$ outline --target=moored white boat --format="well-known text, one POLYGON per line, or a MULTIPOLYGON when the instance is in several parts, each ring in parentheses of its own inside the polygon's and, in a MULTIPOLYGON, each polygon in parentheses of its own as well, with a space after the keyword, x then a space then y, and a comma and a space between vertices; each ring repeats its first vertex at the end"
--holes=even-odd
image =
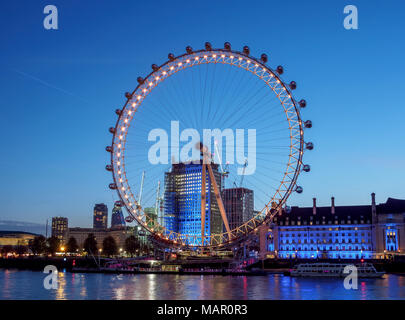
POLYGON ((326 263, 305 263, 301 264, 298 264, 294 269, 290 270, 290 275, 296 277, 345 277, 352 273, 352 268, 347 273, 343 273, 346 266, 353 265, 357 268, 357 276, 360 278, 378 278, 382 277, 386 273, 377 271, 372 263, 350 264, 326 263))

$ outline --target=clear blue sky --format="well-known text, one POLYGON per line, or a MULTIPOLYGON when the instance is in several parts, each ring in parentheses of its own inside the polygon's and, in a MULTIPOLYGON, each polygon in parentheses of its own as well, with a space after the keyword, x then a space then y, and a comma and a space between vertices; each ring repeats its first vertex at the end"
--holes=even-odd
POLYGON ((90 226, 93 203, 104 202, 111 209, 115 194, 107 188, 112 177, 103 169, 109 158, 104 149, 112 140, 107 130, 117 120, 113 111, 124 103, 123 93, 136 87, 136 76, 149 74, 151 64, 165 62, 168 52, 183 53, 187 45, 201 49, 207 40, 219 48, 228 40, 235 49, 249 44, 253 56, 265 52, 269 55, 271 66, 285 65, 284 79, 297 81, 298 85, 295 95, 308 101, 305 117, 313 120, 314 126, 305 137, 315 143, 315 151, 305 154, 305 162, 312 165, 312 173, 300 175, 299 184, 304 187, 304 193, 290 197, 289 205, 311 205, 314 196, 320 205, 329 205, 331 195, 335 196, 337 205, 370 203, 370 192, 376 192, 378 202, 384 202, 387 196, 405 199, 405 132, 404 128, 405 108, 405 64, 404 59, 405 3, 401 1, 217 1, 61 1, 2 1, 0 13, 0 72, 2 156, 0 160, 0 218, 43 223, 48 218, 56 215, 69 216, 71 226, 90 226), (43 25, 43 7, 48 4, 55 4, 59 11, 59 30, 44 30, 43 25), (358 5, 359 30, 343 29, 343 7, 348 4, 358 5))

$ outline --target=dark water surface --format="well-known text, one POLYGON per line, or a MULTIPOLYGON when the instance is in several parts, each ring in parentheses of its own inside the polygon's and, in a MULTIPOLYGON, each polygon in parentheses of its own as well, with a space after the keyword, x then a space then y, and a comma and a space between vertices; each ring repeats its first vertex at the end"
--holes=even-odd
POLYGON ((244 276, 210 276, 188 275, 162 275, 152 274, 132 275, 86 274, 58 272, 58 289, 45 289, 43 284, 46 274, 35 271, 23 271, 12 269, 0 269, 0 299, 142 299, 223 299, 227 300, 238 299, 356 299, 405 299, 405 276, 387 275, 382 279, 359 279, 357 290, 345 290, 343 284, 343 279, 293 278, 281 275, 255 276, 248 277, 244 276))

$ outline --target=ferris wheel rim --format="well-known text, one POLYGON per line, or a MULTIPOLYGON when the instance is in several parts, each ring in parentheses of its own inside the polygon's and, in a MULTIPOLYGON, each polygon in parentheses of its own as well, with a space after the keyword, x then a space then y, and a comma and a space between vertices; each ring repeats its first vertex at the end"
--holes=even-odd
MULTIPOLYGON (((296 185, 297 179, 301 170, 304 145, 303 129, 301 116, 298 108, 297 103, 287 85, 275 71, 261 61, 254 57, 239 51, 223 49, 222 48, 216 49, 212 48, 211 50, 203 49, 185 53, 178 56, 174 56, 148 74, 136 87, 120 111, 114 130, 112 141, 111 162, 113 179, 119 197, 130 215, 144 228, 163 241, 167 241, 171 242, 172 246, 191 247, 221 247, 230 244, 251 233, 264 223, 270 220, 279 212, 296 185), (131 103, 138 90, 142 89, 151 77, 170 64, 174 64, 182 59, 189 57, 195 57, 202 53, 207 56, 215 54, 225 55, 227 57, 234 55, 247 61, 252 61, 266 72, 276 79, 288 96, 288 100, 292 103, 294 114, 297 119, 294 121, 298 124, 299 138, 294 139, 300 143, 297 149, 298 155, 294 162, 294 172, 291 178, 288 182, 288 186, 281 195, 280 190, 288 171, 293 152, 292 135, 290 137, 290 148, 288 164, 282 180, 275 193, 267 204, 254 217, 247 221, 237 228, 233 229, 232 232, 237 231, 234 237, 226 239, 226 232, 205 236, 210 240, 209 244, 192 244, 187 241, 189 236, 176 232, 169 231, 164 237, 167 228, 159 224, 157 229, 149 227, 146 217, 142 207, 136 209, 141 211, 142 215, 136 215, 131 202, 127 202, 129 197, 122 193, 118 185, 129 184, 126 178, 125 163, 123 159, 123 164, 117 167, 123 167, 119 175, 124 177, 125 181, 121 178, 117 180, 115 148, 117 135, 121 118, 128 105, 131 103), (273 208, 272 204, 278 192, 281 196, 273 208), (213 239, 219 236, 219 241, 213 245, 213 239), (253 227, 248 225, 253 222, 253 227), (246 227, 244 232, 241 227, 246 227), (175 237, 170 238, 171 235, 175 235, 175 237), (185 236, 186 241, 183 241, 185 236)), ((186 66, 172 73, 152 87, 137 106, 137 109, 150 92, 160 83, 179 71, 186 69, 186 66)), ((125 145, 128 130, 125 130, 125 139, 118 139, 125 145)), ((287 116, 287 110, 278 96, 284 112, 287 116)), ((221 62, 224 64, 233 65, 240 68, 242 66, 236 64, 221 62)), ((131 196, 135 205, 137 204, 134 196, 131 191, 131 196)), ((265 81, 264 81, 274 93, 276 91, 265 81)), ((129 128, 134 116, 132 116, 127 127, 129 128)), ((201 63, 187 66, 187 68, 202 64, 201 63)), ((119 148, 124 155, 125 150, 125 148, 119 148)), ((243 67, 243 69, 257 75, 257 74, 243 67)), ((199 235, 192 235, 195 241, 199 235)), ((209 64, 214 63, 207 60, 205 63, 209 64)), ((290 125, 289 130, 292 134, 292 128, 290 125)), ((290 122, 288 115, 286 119, 290 122)))

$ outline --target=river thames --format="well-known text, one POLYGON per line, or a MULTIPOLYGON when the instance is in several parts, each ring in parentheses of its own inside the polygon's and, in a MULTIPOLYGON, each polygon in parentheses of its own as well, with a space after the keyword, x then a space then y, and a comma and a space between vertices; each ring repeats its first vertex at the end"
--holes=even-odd
POLYGON ((14 269, 0 269, 0 300, 15 299, 68 300, 87 299, 117 299, 121 300, 148 299, 158 300, 163 299, 200 300, 205 299, 222 300, 247 299, 273 299, 290 300, 305 299, 309 300, 320 299, 333 300, 337 299, 347 300, 392 299, 405 299, 405 276, 387 274, 381 279, 359 279, 357 290, 345 290, 343 284, 343 279, 294 278, 278 274, 263 276, 218 276, 145 274, 133 275, 87 274, 58 272, 58 289, 45 289, 43 284, 46 274, 36 271, 22 271, 14 269))

